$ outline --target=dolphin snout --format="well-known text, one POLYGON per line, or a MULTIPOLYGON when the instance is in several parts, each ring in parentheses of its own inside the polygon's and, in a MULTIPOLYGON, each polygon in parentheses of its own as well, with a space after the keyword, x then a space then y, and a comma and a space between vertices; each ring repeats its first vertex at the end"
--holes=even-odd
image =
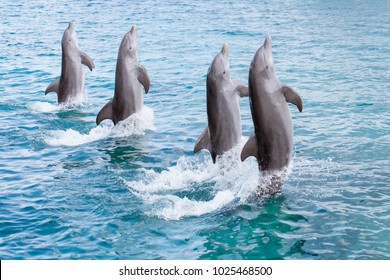
POLYGON ((229 49, 229 45, 226 43, 225 42, 221 51, 221 53, 225 56, 229 55, 228 54, 229 49))
POLYGON ((69 24, 68 28, 71 30, 75 29, 74 28, 74 23, 73 22, 69 22, 69 24))
POLYGON ((130 31, 131 35, 132 34, 137 31, 137 26, 135 25, 133 25, 130 31))
POLYGON ((271 47, 272 43, 272 41, 271 37, 267 36, 265 39, 264 44, 263 44, 266 49, 270 47, 271 47))

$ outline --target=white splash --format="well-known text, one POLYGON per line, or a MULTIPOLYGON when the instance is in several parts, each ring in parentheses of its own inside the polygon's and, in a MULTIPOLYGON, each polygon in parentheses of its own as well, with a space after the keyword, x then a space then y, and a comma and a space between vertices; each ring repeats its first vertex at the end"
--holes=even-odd
POLYGON ((187 197, 181 198, 177 196, 173 195, 168 195, 162 196, 156 195, 152 195, 146 198, 144 202, 151 204, 157 204, 163 200, 165 200, 165 206, 161 208, 152 211, 146 214, 152 215, 156 215, 162 218, 169 220, 178 220, 186 216, 200 216, 205 214, 210 213, 222 208, 230 203, 235 199, 234 194, 230 191, 221 191, 216 194, 212 200, 206 201, 199 201, 188 199, 187 197))
POLYGON ((154 120, 154 111, 150 107, 144 106, 142 110, 130 116, 126 119, 117 123, 118 124, 112 128, 111 135, 113 137, 126 137, 132 135, 141 135, 145 134, 145 131, 150 130, 154 131, 155 129, 153 122, 154 120))
POLYGON ((76 146, 80 145, 99 140, 105 138, 109 136, 111 131, 111 128, 107 126, 98 126, 94 128, 88 133, 84 134, 79 132, 72 129, 51 131, 44 141, 51 146, 76 146))
POLYGON ((63 106, 62 105, 54 104, 46 102, 33 102, 27 106, 34 112, 39 113, 48 113, 57 112, 61 110, 63 106))
POLYGON ((84 134, 72 129, 49 131, 45 139, 46 143, 52 146, 76 146, 110 137, 125 137, 133 135, 140 135, 144 134, 146 130, 154 130, 155 128, 153 124, 154 116, 154 111, 150 108, 145 106, 142 110, 132 115, 124 121, 120 122, 115 126, 111 125, 100 125, 91 129, 88 133, 84 134))
POLYGON ((87 103, 85 97, 79 97, 77 98, 72 100, 67 102, 67 103, 55 104, 47 102, 33 102, 28 105, 29 109, 34 113, 57 113, 57 112, 70 110, 77 109, 84 107, 87 103))
POLYGON ((258 187, 259 181, 259 174, 257 161, 253 158, 250 158, 243 163, 239 158, 243 143, 217 159, 216 165, 212 163, 211 157, 208 154, 190 157, 184 156, 179 159, 176 165, 169 168, 159 173, 149 170, 144 170, 143 180, 139 181, 127 181, 126 183, 132 193, 138 197, 144 204, 146 214, 169 220, 176 220, 190 216, 197 216, 216 211, 235 203, 242 203, 252 196, 258 187), (199 197, 199 193, 204 193, 203 197, 199 197), (198 198, 193 195, 198 193, 198 198))
POLYGON ((69 99, 67 102, 59 104, 55 104, 47 102, 43 102, 39 101, 30 103, 28 106, 33 112, 38 113, 53 113, 61 111, 83 107, 87 104, 88 100, 88 93, 86 89, 84 89, 83 93, 80 94, 74 97, 69 99))

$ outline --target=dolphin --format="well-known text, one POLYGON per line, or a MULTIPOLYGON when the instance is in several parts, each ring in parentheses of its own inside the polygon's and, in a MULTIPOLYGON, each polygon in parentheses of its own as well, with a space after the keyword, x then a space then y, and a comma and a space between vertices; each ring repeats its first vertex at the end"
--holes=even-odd
POLYGON ((257 158, 260 171, 266 176, 270 175, 264 189, 259 192, 271 194, 278 192, 283 184, 287 174, 287 168, 292 158, 293 135, 290 111, 287 102, 291 103, 297 106, 298 110, 302 112, 302 100, 299 94, 289 86, 281 84, 275 73, 272 51, 271 38, 267 37, 264 43, 258 50, 254 56, 250 66, 248 84, 250 105, 254 127, 254 133, 249 139, 243 148, 241 154, 241 160, 243 161, 251 155, 257 158))
POLYGON ((199 137, 194 148, 194 154, 202 149, 206 149, 210 151, 213 162, 216 163, 216 157, 231 149, 240 142, 242 134, 240 110, 237 95, 244 96, 248 96, 248 88, 242 85, 238 85, 232 82, 230 75, 230 70, 228 56, 228 44, 225 43, 221 51, 213 60, 208 70, 206 82, 207 98, 207 106, 208 126, 199 137))
POLYGON ((78 46, 78 42, 73 22, 70 22, 63 35, 61 44, 62 48, 62 63, 61 76, 51 83, 50 83, 45 92, 45 95, 51 92, 57 92, 58 103, 68 103, 76 100, 83 95, 84 87, 84 70, 82 64, 86 65, 91 71, 95 68, 95 66, 91 58, 85 53, 81 51, 78 46))
POLYGON ((146 93, 148 93, 150 85, 150 79, 145 67, 139 64, 137 46, 137 29, 134 24, 131 29, 123 38, 119 48, 116 68, 115 85, 114 97, 101 109, 97 116, 96 121, 98 126, 104 119, 111 119, 115 125, 120 121, 124 120, 133 114, 139 111, 143 108, 143 96, 141 90, 141 84, 144 88, 146 93))

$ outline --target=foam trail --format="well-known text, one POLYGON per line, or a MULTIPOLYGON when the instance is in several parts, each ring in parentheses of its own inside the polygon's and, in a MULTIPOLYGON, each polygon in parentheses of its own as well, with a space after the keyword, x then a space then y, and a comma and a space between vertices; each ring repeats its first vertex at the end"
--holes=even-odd
POLYGON ((120 122, 115 126, 102 125, 92 128, 86 135, 72 129, 50 131, 45 139, 46 143, 52 146, 76 146, 103 139, 109 137, 125 137, 133 135, 140 135, 144 134, 146 130, 154 130, 155 128, 153 124, 154 114, 153 110, 150 108, 145 106, 142 110, 132 115, 124 121, 120 122))
POLYGON ((190 216, 197 216, 216 211, 237 203, 243 203, 254 193, 258 186, 259 180, 259 174, 257 161, 253 158, 241 163, 240 156, 241 149, 245 141, 243 141, 241 145, 224 154, 223 156, 217 158, 216 164, 213 164, 210 156, 205 152, 203 157, 199 156, 190 157, 186 156, 181 157, 175 166, 170 167, 166 170, 159 173, 149 170, 144 170, 144 179, 140 181, 127 181, 126 183, 130 191, 141 200, 144 204, 146 214, 169 220, 176 220, 190 216))

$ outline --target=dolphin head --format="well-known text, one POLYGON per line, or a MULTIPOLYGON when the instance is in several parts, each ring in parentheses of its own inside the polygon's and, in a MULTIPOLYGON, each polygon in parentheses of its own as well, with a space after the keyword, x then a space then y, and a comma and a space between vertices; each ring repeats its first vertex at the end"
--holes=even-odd
POLYGON ((69 25, 64 32, 62 39, 62 47, 65 49, 71 49, 69 50, 77 49, 78 51, 78 42, 74 26, 73 22, 69 22, 69 25))
POLYGON ((131 29, 128 33, 126 33, 122 40, 120 47, 119 55, 123 57, 129 57, 138 61, 137 46, 137 28, 134 24, 131 29))
POLYGON ((229 57, 228 59, 229 51, 229 47, 227 43, 225 43, 221 51, 213 60, 208 70, 207 78, 220 81, 220 80, 225 81, 229 81, 230 79, 230 74, 229 57))
POLYGON ((273 57, 272 52, 272 42, 271 37, 266 37, 264 43, 259 49, 256 53, 252 61, 251 68, 253 70, 257 72, 266 72, 273 71, 274 67, 273 57))

